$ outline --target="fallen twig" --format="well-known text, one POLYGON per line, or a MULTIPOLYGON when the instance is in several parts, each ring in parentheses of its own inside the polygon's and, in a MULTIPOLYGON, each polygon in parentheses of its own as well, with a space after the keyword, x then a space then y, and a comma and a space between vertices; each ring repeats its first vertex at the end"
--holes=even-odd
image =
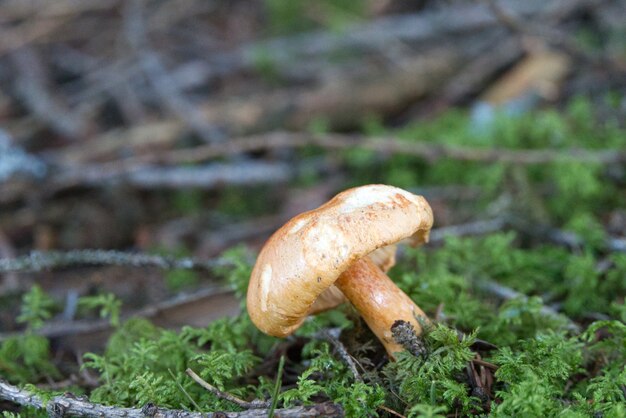
POLYGON ((35 116, 44 122, 61 135, 76 138, 85 132, 86 127, 82 117, 64 104, 62 99, 56 96, 47 85, 48 76, 37 54, 32 49, 23 48, 11 54, 12 60, 16 68, 18 76, 17 83, 17 91, 23 102, 35 116))
POLYGON ((537 25, 534 21, 528 20, 523 20, 511 13, 496 0, 488 0, 489 7, 495 16, 501 24, 520 36, 532 36, 541 38, 544 42, 555 46, 572 56, 591 63, 609 68, 615 71, 621 72, 626 70, 626 64, 613 57, 606 54, 593 54, 581 47, 579 42, 573 37, 562 31, 557 29, 549 21, 542 25, 537 25))
MULTIPOLYGON (((265 52, 271 61, 281 67, 286 63, 285 67, 290 67, 299 63, 309 64, 313 57, 328 56, 340 49, 348 49, 352 51, 368 51, 386 48, 390 41, 401 41, 412 45, 435 40, 439 41, 445 37, 473 33, 496 26, 499 22, 485 3, 460 3, 451 7, 439 8, 430 11, 404 15, 391 15, 360 25, 356 25, 350 28, 350 36, 342 36, 330 31, 320 31, 308 33, 297 37, 286 37, 245 45, 235 53, 212 56, 216 67, 225 66, 230 70, 254 66, 258 61, 259 50, 265 52)), ((590 1, 562 1, 547 3, 535 0, 522 2, 513 0, 504 0, 503 4, 515 18, 543 19, 548 20, 556 16, 565 16, 584 8, 590 1)))
POLYGON ((395 416, 402 418, 406 418, 405 416, 390 408, 384 405, 379 405, 378 408, 395 416))
POLYGON ((507 220, 504 218, 494 218, 496 219, 481 221, 470 222, 463 224, 453 225, 444 227, 436 228, 431 231, 429 242, 434 243, 443 241, 446 237, 455 236, 453 237, 468 236, 483 235, 495 232, 500 231, 507 226, 507 220))
POLYGON ((177 84, 171 77, 157 52, 153 50, 147 38, 141 0, 127 1, 124 10, 124 25, 126 38, 137 56, 139 64, 161 101, 169 111, 181 119, 199 135, 205 142, 213 142, 223 138, 222 134, 203 119, 202 115, 192 103, 188 101, 183 92, 178 89, 177 84))
MULTIPOLYGON (((104 405, 90 402, 86 399, 69 394, 57 396, 46 402, 41 396, 15 386, 0 379, 0 399, 8 400, 22 406, 27 406, 47 410, 50 416, 72 416, 94 418, 106 417, 119 418, 144 418, 148 417, 171 418, 215 418, 219 417, 234 418, 263 418, 267 416, 267 409, 250 409, 240 412, 192 412, 159 408, 153 404, 147 404, 140 408, 127 408, 104 405)), ((308 417, 340 417, 344 416, 342 407, 328 402, 309 406, 301 406, 275 410, 276 415, 285 418, 308 417)))
MULTIPOLYGON (((585 242, 579 235, 573 232, 560 230, 560 229, 546 227, 545 231, 530 232, 547 238, 553 243, 571 248, 582 248, 585 242)), ((608 251, 615 252, 626 252, 626 238, 621 238, 607 237, 604 242, 604 246, 608 251)))
POLYGON ((194 167, 162 167, 139 165, 132 166, 125 164, 121 167, 108 164, 97 164, 67 167, 51 179, 51 190, 61 190, 74 186, 99 186, 118 183, 127 184, 140 188, 174 188, 197 187, 205 189, 213 188, 225 184, 248 185, 266 183, 277 183, 289 180, 293 175, 292 167, 286 164, 251 161, 244 161, 230 164, 218 163, 194 167))
MULTIPOLYGON (((240 311, 240 303, 235 297, 232 291, 221 287, 208 287, 189 294, 182 294, 177 296, 122 315, 122 322, 131 318, 146 318, 156 325, 167 328, 176 328, 186 325, 202 327, 219 318, 236 316, 240 311)), ((85 346, 85 349, 91 349, 91 346, 97 347, 106 340, 108 333, 112 332, 113 328, 109 320, 85 320, 50 322, 34 332, 50 339, 57 339, 61 345, 85 346)), ((0 333, 0 342, 23 334, 17 332, 0 333)))
MULTIPOLYGON (((1 272, 6 274, 0 276, 0 294, 3 294, 8 291, 9 292, 15 291, 19 286, 19 280, 17 274, 14 272, 1 272)), ((0 228, 0 260, 5 259, 11 259, 15 257, 15 251, 8 238, 0 228)))
POLYGON ((541 164, 557 162, 573 162, 606 164, 626 162, 626 152, 618 150, 552 149, 520 149, 476 148, 453 145, 446 145, 436 141, 402 140, 391 136, 379 137, 371 137, 360 135, 334 134, 319 134, 288 132, 273 132, 270 133, 235 139, 222 143, 169 152, 158 155, 146 156, 122 161, 118 163, 129 168, 142 163, 164 163, 169 165, 201 162, 220 157, 279 148, 297 148, 312 146, 328 149, 365 149, 389 155, 398 154, 420 157, 432 162, 446 158, 462 161, 485 162, 496 162, 522 164, 541 164))
MULTIPOLYGON (((478 288, 501 299, 506 301, 520 298, 525 300, 529 298, 526 295, 506 286, 490 280, 477 280, 476 284, 478 288)), ((566 316, 561 314, 549 306, 542 305, 540 312, 545 316, 559 319, 565 321, 566 327, 567 329, 576 333, 582 332, 580 326, 566 316)))
POLYGON ((266 409, 271 407, 271 402, 267 401, 254 400, 252 401, 245 401, 231 394, 222 391, 210 384, 204 380, 199 376, 191 369, 187 367, 186 372, 195 382, 215 395, 219 398, 227 400, 245 409, 257 409, 262 408, 266 409))
MULTIPOLYGON (((534 223, 530 223, 526 220, 515 217, 510 217, 507 222, 514 229, 521 233, 526 234, 532 237, 547 240, 554 244, 566 247, 571 250, 574 249, 581 249, 585 244, 585 240, 577 233, 556 228, 549 225, 545 225, 534 223)), ((603 249, 610 252, 626 252, 626 238, 622 238, 607 236, 602 244, 603 249)))
POLYGON ((346 364, 349 368, 353 374, 355 381, 362 382, 363 380, 360 374, 357 369, 355 361, 352 357, 348 352, 346 348, 339 339, 332 335, 328 330, 323 329, 319 332, 321 332, 322 337, 332 344, 335 349, 338 353, 341 358, 346 364))
POLYGON ((190 269, 211 271, 216 267, 230 264, 224 259, 201 260, 190 258, 177 258, 155 255, 107 250, 74 250, 65 252, 57 251, 43 252, 35 251, 26 256, 8 259, 0 259, 0 273, 15 272, 36 272, 53 269, 84 265, 109 265, 139 267, 157 267, 163 269, 190 269))

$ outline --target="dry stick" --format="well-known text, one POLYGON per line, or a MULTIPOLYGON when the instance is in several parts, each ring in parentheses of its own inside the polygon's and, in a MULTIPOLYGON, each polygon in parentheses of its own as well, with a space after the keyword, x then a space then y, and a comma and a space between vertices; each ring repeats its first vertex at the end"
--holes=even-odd
POLYGON ((250 185, 266 183, 280 183, 290 180, 293 176, 293 168, 288 164, 257 161, 243 161, 235 163, 213 163, 205 166, 191 167, 159 167, 125 164, 118 166, 107 164, 93 164, 67 167, 51 179, 50 190, 55 191, 61 190, 74 186, 101 186, 116 183, 130 184, 134 187, 146 189, 159 188, 176 188, 193 187, 209 189, 226 184, 241 185, 250 185))
POLYGON ((507 220, 503 217, 502 217, 489 220, 469 222, 464 224, 460 224, 447 226, 433 229, 430 234, 429 242, 433 243, 438 242, 442 242, 446 237, 451 236, 457 237, 466 236, 484 235, 502 230, 503 228, 507 226, 507 220))
POLYGON ((73 111, 63 103, 62 99, 56 96, 48 85, 48 76, 44 69, 44 65, 33 49, 23 48, 10 55, 18 73, 17 82, 17 91, 24 104, 35 116, 45 122, 55 131, 61 135, 76 138, 85 132, 86 127, 80 115, 73 111))
POLYGON ((481 359, 475 358, 471 360, 472 362, 482 366, 486 367, 495 371, 496 370, 498 370, 499 366, 489 362, 483 360, 481 359))
MULTIPOLYGON (((0 274, 0 294, 4 294, 6 292, 12 292, 19 288, 19 280, 17 274, 14 272, 2 272, 5 273, 3 278, 0 274)), ((15 251, 8 238, 0 228, 0 260, 7 258, 7 259, 11 259, 15 257, 15 251)))
POLYGON ((489 52, 480 55, 468 63, 458 75, 450 79, 442 89, 440 96, 440 102, 435 102, 443 108, 452 104, 458 104, 460 100, 477 92, 491 80, 493 79, 495 74, 518 60, 523 54, 521 42, 516 38, 500 40, 490 48, 489 52))
MULTIPOLYGON (((177 325, 188 324, 188 320, 175 313, 183 311, 181 315, 189 315, 185 311, 189 309, 200 311, 198 315, 208 322, 226 316, 233 316, 238 314, 240 310, 239 302, 231 290, 221 287, 207 287, 188 294, 182 294, 131 312, 122 316, 122 321, 132 318, 149 318, 155 325, 172 328, 177 325)), ((50 322, 34 332, 50 339, 54 338, 67 340, 70 336, 83 337, 89 334, 96 334, 113 330, 110 320, 98 320, 83 320, 50 322)), ((24 334, 20 332, 0 333, 0 342, 24 334)))
POLYGON ((387 412, 398 417, 402 418, 406 418, 407 417, 403 415, 384 405, 379 405, 378 408, 387 412))
POLYGON ((56 30, 65 24, 70 20, 70 16, 53 17, 38 19, 34 19, 29 15, 21 24, 11 29, 2 29, 0 39, 0 59, 6 54, 17 50, 29 44, 36 43, 38 39, 43 38, 56 30))
MULTIPOLYGON (((533 36, 542 38, 546 43, 558 47, 570 55, 585 61, 598 65, 602 65, 614 71, 621 72, 626 70, 626 64, 618 59, 607 54, 593 54, 580 47, 580 44, 571 36, 560 30, 554 28, 554 24, 547 22, 543 25, 538 25, 531 21, 523 21, 518 17, 505 10, 497 0, 488 0, 487 2, 492 12, 499 22, 513 32, 521 36, 533 36)), ((594 2, 602 4, 602 0, 594 2)))
POLYGON ((121 164, 131 167, 141 163, 152 162, 171 164, 196 163, 215 158, 250 152, 280 148, 297 148, 312 146, 328 149, 364 149, 390 155, 400 154, 424 158, 432 162, 445 158, 462 161, 485 162, 497 162, 523 164, 543 164, 561 161, 566 162, 595 163, 602 164, 626 162, 626 152, 622 150, 549 149, 512 149, 476 148, 443 144, 432 141, 409 141, 387 136, 383 137, 370 137, 359 135, 327 134, 319 135, 307 133, 274 132, 231 140, 220 144, 201 146, 189 149, 168 152, 158 156, 148 156, 122 161, 121 164))
POLYGON ((219 398, 224 399, 233 403, 245 409, 249 409, 270 408, 272 402, 266 401, 255 400, 251 401, 245 401, 231 394, 222 391, 210 384, 204 380, 199 376, 191 369, 187 367, 186 373, 197 383, 201 386, 217 396, 219 398))
MULTIPOLYGON (((529 233, 540 236, 544 236, 553 243, 571 248, 581 248, 584 244, 584 240, 579 235, 575 233, 554 228, 546 228, 546 231, 532 231, 529 233)), ((620 238, 608 237, 604 242, 605 249, 611 252, 626 252, 626 238, 620 238)))
POLYGON ((74 250, 65 252, 59 251, 42 252, 36 251, 26 256, 10 259, 0 259, 0 273, 15 272, 32 272, 83 265, 108 265, 138 267, 156 267, 164 269, 192 269, 210 271, 217 266, 229 265, 228 261, 219 258, 207 260, 200 260, 192 258, 177 258, 146 254, 106 250, 74 250))
MULTIPOLYGON (((307 33, 297 37, 287 37, 245 45, 235 53, 211 56, 217 68, 220 62, 225 62, 230 71, 244 67, 253 67, 258 61, 259 50, 266 54, 279 68, 286 63, 288 68, 300 62, 308 65, 312 57, 331 56, 333 51, 344 49, 354 51, 370 51, 374 49, 384 49, 390 41, 401 41, 410 44, 427 43, 440 40, 448 36, 471 34, 493 27, 499 23, 487 5, 482 2, 462 2, 457 5, 413 14, 393 15, 377 19, 362 25, 356 25, 350 28, 351 37, 341 36, 331 31, 322 31, 307 33)), ((557 2, 504 0, 505 7, 517 18, 548 19, 558 16, 567 16, 589 4, 592 1, 555 1, 557 2)))
POLYGON ((322 328, 321 333, 324 339, 325 339, 331 343, 337 351, 342 360, 343 360, 350 369, 353 374, 355 381, 360 382, 364 382, 360 374, 357 369, 356 364, 354 360, 347 350, 345 346, 335 337, 327 330, 323 329, 322 328))
POLYGON ((176 83, 167 71, 157 52, 153 51, 147 39, 141 0, 131 0, 125 4, 123 16, 126 39, 137 55, 140 65, 158 96, 168 109, 171 112, 184 121, 206 142, 212 142, 223 139, 223 135, 206 121, 196 107, 188 101, 183 92, 178 89, 176 83))
MULTIPOLYGON (((500 284, 494 281, 488 280, 477 280, 476 285, 482 290, 501 299, 506 301, 514 299, 519 299, 526 300, 529 298, 526 295, 506 286, 500 284)), ((559 312, 548 306, 542 305, 540 313, 545 316, 563 320, 565 321, 565 328, 576 333, 581 333, 581 327, 568 317, 559 313, 559 312)))
MULTIPOLYGON (((24 406, 46 409, 51 416, 72 416, 92 418, 110 417, 115 418, 144 418, 148 417, 171 418, 215 418, 219 417, 234 418, 265 418, 268 413, 268 409, 251 409, 240 412, 211 412, 205 413, 163 409, 149 403, 142 408, 127 408, 101 405, 69 394, 54 397, 46 403, 40 396, 0 380, 0 398, 24 406)), ((329 403, 322 403, 317 405, 288 408, 275 410, 276 415, 285 418, 310 417, 343 417, 343 411, 340 405, 329 403)))

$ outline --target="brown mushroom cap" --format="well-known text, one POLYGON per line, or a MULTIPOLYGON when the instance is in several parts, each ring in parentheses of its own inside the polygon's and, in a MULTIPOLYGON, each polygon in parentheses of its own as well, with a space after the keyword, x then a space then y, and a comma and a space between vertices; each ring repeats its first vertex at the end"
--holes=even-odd
POLYGON ((247 296, 247 306, 250 317, 257 327, 267 334, 281 337, 289 335, 301 325, 318 297, 333 285, 336 279, 354 262, 382 247, 393 244, 406 238, 413 237, 415 242, 426 242, 433 222, 432 210, 424 198, 395 187, 384 185, 368 185, 344 191, 319 208, 301 214, 292 219, 272 235, 259 254, 251 276, 247 296))

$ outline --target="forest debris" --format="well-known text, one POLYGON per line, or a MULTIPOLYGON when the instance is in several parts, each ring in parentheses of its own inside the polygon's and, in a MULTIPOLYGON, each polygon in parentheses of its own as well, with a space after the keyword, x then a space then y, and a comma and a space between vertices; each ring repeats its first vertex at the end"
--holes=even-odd
MULTIPOLYGON (((0 295, 10 292, 16 291, 19 287, 19 278, 15 272, 3 272, 0 268, 0 295)), ((4 232, 0 228, 0 264, 2 259, 11 259, 15 257, 15 251, 8 238, 4 232)))
POLYGON ((363 382, 363 379, 357 369, 355 360, 354 359, 347 350, 343 343, 334 335, 331 330, 322 329, 320 332, 322 337, 333 345, 339 356, 344 362, 348 367, 352 373, 356 382, 363 382))
MULTIPOLYGON (((130 173, 126 176, 114 177, 114 181, 120 181, 142 189, 179 189, 192 187, 208 189, 224 184, 235 185, 251 185, 265 183, 282 183, 292 178, 292 171, 288 164, 277 163, 255 162, 250 161, 233 164, 225 164, 215 163, 201 167, 147 167, 130 173)), ((95 176, 91 178, 94 184, 99 184, 99 179, 95 176)))
MULTIPOLYGON (((285 127, 292 129, 305 129, 310 122, 323 118, 330 126, 338 128, 356 127, 366 115, 375 114, 386 115, 433 91, 450 77, 462 63, 467 52, 459 50, 445 51, 440 49, 428 52, 414 58, 401 68, 394 67, 370 73, 365 77, 356 77, 352 74, 344 74, 312 88, 288 88, 267 93, 263 92, 243 97, 216 98, 196 105, 198 116, 193 126, 223 128, 236 135, 285 127)), ((94 138, 89 144, 77 144, 65 150, 58 157, 51 153, 52 162, 85 162, 108 155, 118 155, 137 148, 157 145, 172 144, 186 131, 186 120, 164 118, 158 122, 136 125, 126 129, 118 128, 94 138)))
POLYGON ((9 134, 0 128, 0 185, 13 176, 17 174, 24 174, 40 178, 46 173, 46 165, 39 159, 27 153, 20 148, 13 145, 9 134))
POLYGON ((140 66, 160 100, 168 110, 186 123, 197 134, 207 142, 223 139, 223 135, 211 125, 204 120, 196 108, 185 96, 171 77, 158 53, 152 48, 147 37, 144 22, 142 2, 138 0, 132 0, 127 2, 124 8, 124 27, 126 38, 138 60, 140 66))
POLYGON ((528 97, 538 97, 548 100, 555 100, 561 82, 569 71, 571 62, 566 54, 558 52, 545 50, 531 53, 520 62, 511 70, 490 87, 481 97, 482 100, 494 106, 499 106, 513 102, 518 102, 528 97))
POLYGON ((226 260, 220 259, 202 260, 190 258, 178 258, 147 254, 125 252, 109 250, 75 250, 66 252, 56 251, 43 252, 35 251, 27 256, 16 258, 0 258, 0 273, 11 272, 38 272, 46 270, 79 266, 84 265, 109 265, 139 267, 156 267, 164 269, 197 269, 211 272, 217 266, 228 264, 226 260))
MULTIPOLYGON (((267 55, 269 60, 279 67, 286 63, 290 65, 300 62, 309 64, 313 57, 323 57, 343 49, 358 51, 368 51, 386 48, 390 42, 401 41, 413 46, 420 43, 426 44, 434 40, 440 41, 451 36, 463 37, 502 24, 486 2, 460 3, 445 7, 413 14, 396 15, 386 16, 364 24, 350 27, 350 36, 343 36, 331 31, 317 31, 297 37, 286 37, 244 45, 237 53, 214 56, 215 61, 228 64, 229 69, 255 66, 260 52, 267 55)), ((555 18, 561 18, 590 5, 594 1, 587 0, 546 2, 538 0, 530 0, 522 2, 513 0, 503 0, 498 3, 517 19, 531 19, 535 21, 551 20, 555 18)))
POLYGON ((87 142, 79 141, 64 147, 60 153, 49 152, 45 156, 52 162, 59 164, 75 164, 115 159, 125 156, 140 154, 148 150, 154 154, 173 147, 174 143, 184 131, 184 125, 174 119, 165 121, 155 121, 137 124, 127 129, 114 129, 100 135, 87 142))
MULTIPOLYGON (((0 398, 10 401, 22 406, 29 406, 41 409, 45 408, 53 416, 73 416, 91 418, 109 417, 116 418, 144 418, 148 416, 163 418, 205 418, 218 415, 213 413, 191 412, 159 408, 154 405, 148 404, 141 408, 128 408, 102 405, 90 402, 84 398, 75 396, 69 393, 57 396, 46 402, 42 397, 25 389, 21 389, 0 379, 0 398)), ((283 418, 312 417, 340 417, 344 416, 342 408, 338 405, 329 402, 308 406, 299 406, 290 408, 276 409, 274 414, 283 418)), ((250 409, 242 412, 219 412, 219 416, 229 418, 263 418, 267 416, 267 409, 250 409)))
POLYGON ((626 162, 626 152, 615 150, 553 149, 525 149, 481 148, 442 144, 441 142, 417 140, 401 140, 392 136, 367 136, 355 134, 316 134, 304 132, 286 132, 278 131, 235 139, 223 143, 167 152, 159 155, 140 157, 135 160, 130 159, 121 161, 128 169, 142 162, 154 162, 170 164, 179 164, 200 162, 214 158, 235 155, 242 153, 281 148, 299 148, 309 146, 315 146, 330 150, 363 149, 377 152, 386 155, 400 154, 425 158, 429 163, 447 158, 462 161, 489 162, 499 162, 521 164, 544 164, 559 161, 571 161, 583 163, 599 163, 606 164, 626 162))
MULTIPOLYGON (((601 65, 617 72, 621 72, 626 71, 626 64, 618 58, 604 53, 594 54, 581 47, 580 42, 573 36, 555 27, 554 22, 545 22, 541 26, 532 20, 521 20, 519 16, 515 16, 507 6, 503 6, 501 1, 495 0, 489 0, 487 3, 495 16, 501 24, 518 35, 539 40, 544 46, 549 45, 561 50, 568 55, 582 62, 591 63, 595 65, 601 65)), ((551 20, 556 20, 563 19, 568 13, 567 9, 563 9, 558 13, 553 14, 551 20)), ((570 1, 573 8, 580 7, 584 8, 584 1, 570 1)), ((592 2, 588 5, 603 3, 603 0, 592 2)))
MULTIPOLYGON (((478 280, 476 284, 478 288, 491 294, 498 298, 506 301, 514 299, 519 299, 528 300, 527 296, 511 288, 490 280, 478 280)), ((543 315, 565 321, 567 330, 577 333, 581 332, 581 327, 568 317, 561 314, 549 306, 542 305, 540 312, 543 315)))
MULTIPOLYGON (((222 287, 209 287, 187 294, 183 294, 122 315, 122 321, 135 317, 146 318, 157 326, 168 328, 178 328, 186 325, 198 327, 203 327, 220 318, 237 316, 240 311, 240 305, 233 292, 222 287)), ((80 348, 87 351, 100 349, 113 329, 109 320, 79 320, 72 321, 49 322, 36 332, 40 335, 55 341, 60 346, 72 347, 72 349, 80 348)), ((0 342, 22 334, 15 332, 0 333, 0 342)))
POLYGON ((458 75, 452 78, 446 84, 442 89, 441 99, 442 105, 446 105, 455 104, 465 97, 478 92, 497 72, 511 64, 521 57, 523 53, 521 42, 517 39, 499 39, 496 44, 491 47, 489 52, 480 55, 468 63, 458 75))
POLYGON ((398 320, 393 323, 391 330, 392 336, 396 343, 402 346, 407 351, 416 356, 421 356, 425 357, 428 353, 423 340, 416 332, 416 331, 412 324, 406 321, 398 320))
POLYGON ((68 167, 52 178, 47 192, 55 192, 72 187, 83 186, 100 187, 115 184, 126 184, 140 189, 195 188, 209 189, 224 185, 250 185, 266 183, 282 183, 292 178, 293 172, 291 165, 282 163, 258 161, 242 161, 235 163, 213 163, 200 166, 186 167, 178 166, 170 167, 148 166, 137 166, 110 164, 94 164, 68 167))
POLYGON ((17 79, 16 90, 23 103, 28 107, 32 114, 44 122, 60 135, 72 138, 78 138, 86 132, 87 128, 84 117, 71 109, 49 88, 49 76, 46 72, 46 68, 35 51, 29 48, 22 48, 10 54, 16 69, 17 79))
POLYGON ((265 409, 270 408, 272 402, 266 401, 255 400, 251 401, 245 401, 233 395, 226 392, 220 390, 207 382, 199 376, 191 369, 187 367, 186 373, 197 383, 201 386, 215 395, 219 398, 227 400, 234 403, 240 407, 246 409, 256 409, 263 408, 265 409))
POLYGON ((457 237, 466 236, 483 235, 495 232, 500 231, 507 225, 507 220, 503 217, 488 220, 471 222, 460 224, 436 228, 431 231, 429 243, 442 242, 446 237, 457 237))
POLYGON ((489 401, 495 397, 492 391, 492 386, 494 382, 494 366, 497 371, 497 366, 487 362, 482 361, 480 356, 477 352, 474 359, 469 362, 466 367, 469 382, 472 389, 472 396, 476 396, 484 405, 488 405, 489 401))

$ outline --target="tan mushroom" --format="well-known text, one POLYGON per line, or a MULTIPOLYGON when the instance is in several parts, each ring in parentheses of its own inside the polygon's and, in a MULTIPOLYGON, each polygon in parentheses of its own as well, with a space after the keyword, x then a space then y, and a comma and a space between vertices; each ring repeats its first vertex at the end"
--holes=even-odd
POLYGON ((395 187, 384 185, 368 185, 344 191, 319 208, 301 214, 292 219, 272 235, 259 254, 248 286, 247 303, 249 315, 258 328, 269 335, 283 337, 291 334, 302 324, 307 315, 336 306, 343 301, 343 295, 353 304, 368 325, 381 341, 392 358, 394 353, 404 349, 392 339, 391 326, 398 320, 410 322, 419 334, 422 328, 415 317, 426 317, 423 311, 383 272, 395 263, 395 249, 378 250, 408 238, 417 245, 427 242, 433 219, 432 210, 424 198, 395 187))
MULTIPOLYGON (((308 315, 313 315, 336 307, 346 301, 345 295, 334 285, 324 291, 315 301, 309 310, 308 315)), ((391 269, 395 265, 396 259, 396 245, 392 244, 379 248, 371 253, 367 257, 378 267, 385 273, 391 269)))

